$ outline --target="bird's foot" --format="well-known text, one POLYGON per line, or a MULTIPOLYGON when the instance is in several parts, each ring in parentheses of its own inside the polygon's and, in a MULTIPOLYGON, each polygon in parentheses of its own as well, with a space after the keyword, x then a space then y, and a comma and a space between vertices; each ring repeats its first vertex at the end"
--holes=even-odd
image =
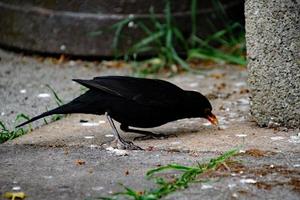
POLYGON ((121 141, 122 140, 118 140, 117 143, 117 147, 118 149, 131 150, 145 150, 140 147, 136 145, 132 142, 123 140, 121 141))
POLYGON ((138 136, 133 139, 134 140, 142 140, 157 139, 165 139, 169 137, 168 135, 162 134, 150 134, 152 135, 148 135, 138 136))
POLYGON ((102 143, 101 146, 105 147, 103 148, 111 147, 124 150, 145 150, 140 147, 136 145, 129 141, 114 139, 113 141, 102 143))
POLYGON ((103 144, 105 147, 110 146, 114 148, 125 150, 145 150, 140 147, 129 141, 126 141, 122 139, 118 140, 119 139, 114 139, 114 140, 108 143, 103 144))

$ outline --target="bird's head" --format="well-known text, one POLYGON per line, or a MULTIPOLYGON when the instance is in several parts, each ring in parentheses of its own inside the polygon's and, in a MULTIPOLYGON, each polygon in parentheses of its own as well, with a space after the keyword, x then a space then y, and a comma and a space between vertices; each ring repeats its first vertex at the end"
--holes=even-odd
POLYGON ((190 109, 189 109, 193 117, 199 117, 204 118, 211 122, 214 125, 218 125, 218 120, 216 116, 212 113, 212 107, 208 99, 203 95, 198 92, 192 91, 187 91, 187 93, 188 99, 186 103, 190 109))
POLYGON ((219 125, 217 117, 212 113, 210 109, 205 109, 204 112, 204 118, 206 118, 209 122, 210 120, 211 124, 216 125, 217 127, 218 123, 219 125))

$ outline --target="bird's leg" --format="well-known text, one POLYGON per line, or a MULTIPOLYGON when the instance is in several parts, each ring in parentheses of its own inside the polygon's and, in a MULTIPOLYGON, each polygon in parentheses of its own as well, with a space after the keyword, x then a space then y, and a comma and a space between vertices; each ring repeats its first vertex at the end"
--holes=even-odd
POLYGON ((167 138, 167 136, 163 134, 156 134, 149 131, 140 130, 136 129, 132 129, 127 126, 128 125, 121 124, 120 127, 121 130, 125 132, 131 132, 145 135, 143 136, 139 136, 134 138, 134 140, 139 140, 143 139, 141 140, 150 139, 156 139, 167 138))
POLYGON ((117 147, 121 149, 136 150, 141 150, 143 149, 138 146, 134 145, 133 143, 129 141, 124 141, 126 140, 122 139, 117 130, 114 124, 112 119, 108 114, 106 111, 105 115, 107 118, 111 127, 112 127, 114 136, 116 141, 117 141, 117 147))

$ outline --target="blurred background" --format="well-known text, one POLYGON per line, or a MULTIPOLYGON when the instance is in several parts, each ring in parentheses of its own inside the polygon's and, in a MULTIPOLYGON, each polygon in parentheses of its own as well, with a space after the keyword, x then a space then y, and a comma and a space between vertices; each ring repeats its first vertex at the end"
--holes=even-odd
POLYGON ((140 64, 139 72, 150 73, 157 72, 163 69, 190 70, 193 63, 207 61, 245 65, 244 12, 244 1, 236 0, 209 0, 205 1, 189 0, 147 0, 113 0, 109 1, 89 0, 76 1, 72 0, 0 0, 0 43, 2 47, 14 50, 20 50, 30 53, 35 53, 54 56, 66 55, 86 59, 120 59, 126 61, 146 60, 148 62, 140 64))

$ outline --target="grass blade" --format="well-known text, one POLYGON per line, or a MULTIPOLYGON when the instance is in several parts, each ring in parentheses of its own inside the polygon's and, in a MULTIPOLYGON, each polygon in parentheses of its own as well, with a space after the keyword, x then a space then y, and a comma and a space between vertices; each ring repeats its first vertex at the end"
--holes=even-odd
POLYGON ((59 97, 56 91, 48 84, 46 84, 46 86, 49 90, 50 88, 50 90, 54 96, 55 98, 55 100, 58 106, 60 106, 64 104, 63 100, 59 97))
POLYGON ((172 30, 175 36, 183 46, 185 51, 189 50, 188 49, 188 43, 186 39, 184 37, 181 31, 176 27, 172 27, 172 30))
POLYGON ((191 3, 191 25, 192 23, 191 30, 191 39, 192 37, 191 43, 192 47, 195 47, 195 41, 192 39, 196 36, 197 32, 197 0, 192 0, 191 3))
POLYGON ((157 30, 161 30, 163 27, 163 26, 159 21, 158 19, 157 21, 156 15, 155 15, 153 6, 151 6, 149 10, 150 12, 150 18, 151 22, 155 25, 154 26, 157 30))
POLYGON ((178 56, 178 55, 174 48, 172 48, 173 57, 176 62, 181 65, 182 68, 188 71, 190 70, 190 68, 188 64, 188 63, 178 56))
MULTIPOLYGON (((0 121, 0 144, 18 137, 23 135, 30 131, 32 128, 31 129, 31 124, 29 124, 29 129, 22 128, 18 128, 8 129, 4 123, 5 122, 0 121)), ((30 118, 26 115, 22 113, 20 114, 18 114, 15 119, 14 124, 17 123, 22 119, 29 120, 30 118)))
POLYGON ((188 52, 188 59, 199 59, 208 60, 212 60, 219 63, 222 62, 226 62, 241 65, 246 65, 246 59, 241 56, 237 55, 233 55, 227 54, 219 50, 215 49, 210 50, 202 49, 193 49, 188 52))
POLYGON ((7 129, 5 125, 1 120, 0 123, 1 131, 7 131, 7 129))
POLYGON ((153 169, 148 171, 146 174, 147 177, 150 177, 156 173, 159 172, 167 170, 176 170, 185 171, 193 169, 190 167, 174 164, 170 164, 165 166, 164 166, 153 169))
POLYGON ((142 48, 144 48, 152 43, 157 40, 164 35, 164 32, 163 31, 159 31, 159 32, 154 33, 151 35, 141 40, 132 47, 133 48, 128 51, 131 52, 140 52, 138 51, 142 48))
MULTIPOLYGON (((106 200, 118 199, 117 196, 130 197, 136 200, 157 200, 175 191, 186 188, 188 187, 190 183, 195 182, 197 176, 209 170, 213 170, 217 168, 220 164, 224 163, 228 159, 238 153, 238 149, 234 149, 226 152, 220 156, 216 158, 212 158, 208 163, 196 166, 188 167, 190 166, 184 166, 176 164, 171 164, 164 166, 159 167, 148 171, 146 176, 152 178, 152 176, 158 172, 169 170, 174 170, 182 172, 181 176, 171 180, 167 180, 161 177, 154 178, 156 185, 157 183, 157 188, 148 190, 144 190, 143 192, 139 192, 131 188, 123 186, 125 190, 121 192, 113 194, 113 198, 106 198, 106 200)), ((101 199, 105 199, 105 197, 101 197, 101 199)))

